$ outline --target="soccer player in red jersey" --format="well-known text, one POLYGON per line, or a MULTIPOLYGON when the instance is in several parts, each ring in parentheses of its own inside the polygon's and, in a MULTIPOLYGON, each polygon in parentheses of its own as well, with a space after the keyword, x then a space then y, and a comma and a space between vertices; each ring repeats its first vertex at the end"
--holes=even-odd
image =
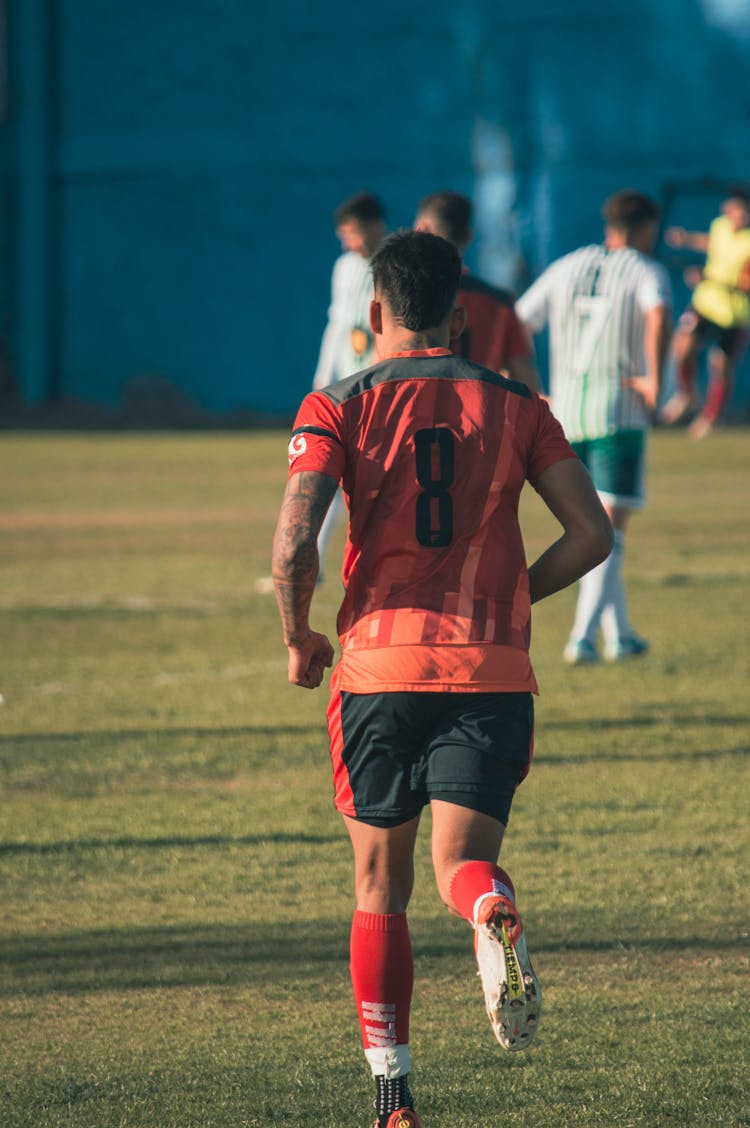
POLYGON ((532 750, 535 680, 529 657, 530 605, 573 582, 608 555, 613 532, 592 483, 544 401, 525 386, 453 355, 447 345, 459 335, 464 316, 456 301, 462 263, 453 245, 429 233, 408 232, 389 237, 372 259, 374 294, 370 317, 380 363, 306 397, 299 410, 289 447, 290 471, 274 542, 273 571, 292 684, 317 688, 334 656, 329 638, 311 628, 309 615, 318 569, 317 532, 340 482, 351 514, 343 571, 345 593, 337 624, 343 653, 332 677, 328 716, 336 806, 343 816, 354 851, 356 904, 351 931, 351 974, 364 1049, 377 1085, 377 1128, 419 1126, 409 1086, 409 1023, 414 968, 406 912, 413 885, 413 854, 421 810, 431 804, 433 865, 439 893, 450 911, 470 922, 488 1016, 499 1043, 510 1051, 527 1047, 537 1027, 541 1000, 511 879, 496 863, 515 790, 528 771, 532 750), (519 493, 529 480, 562 526, 562 533, 527 570, 518 518, 519 493))
MULTIPOLYGON (((541 386, 535 362, 534 349, 528 332, 515 311, 513 296, 505 290, 500 290, 472 273, 464 265, 462 273, 457 302, 466 312, 466 323, 460 336, 453 346, 458 355, 527 384, 534 391, 539 391, 541 386)), ((465 195, 451 191, 441 191, 424 197, 419 204, 413 229, 430 232, 452 242, 463 257, 472 239, 472 203, 465 195)))

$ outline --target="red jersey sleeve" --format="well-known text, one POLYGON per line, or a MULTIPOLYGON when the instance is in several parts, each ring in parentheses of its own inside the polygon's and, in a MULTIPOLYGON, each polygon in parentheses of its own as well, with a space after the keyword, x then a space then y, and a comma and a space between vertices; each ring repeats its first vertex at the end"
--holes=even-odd
POLYGON ((527 477, 534 488, 540 475, 555 462, 578 457, 565 436, 562 426, 552 413, 547 402, 535 394, 533 398, 537 411, 537 427, 532 439, 527 466, 527 477))
POLYGON ((314 471, 326 474, 341 482, 345 464, 345 449, 343 439, 341 416, 336 407, 323 392, 312 392, 303 400, 296 417, 288 449, 289 459, 289 475, 303 471, 314 471))

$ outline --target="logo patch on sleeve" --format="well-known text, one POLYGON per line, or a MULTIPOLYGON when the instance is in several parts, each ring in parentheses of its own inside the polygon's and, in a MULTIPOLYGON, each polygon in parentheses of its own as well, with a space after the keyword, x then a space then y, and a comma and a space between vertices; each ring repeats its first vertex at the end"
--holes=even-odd
POLYGON ((289 463, 291 466, 297 458, 304 454, 307 448, 307 442, 303 433, 292 436, 288 448, 289 463))

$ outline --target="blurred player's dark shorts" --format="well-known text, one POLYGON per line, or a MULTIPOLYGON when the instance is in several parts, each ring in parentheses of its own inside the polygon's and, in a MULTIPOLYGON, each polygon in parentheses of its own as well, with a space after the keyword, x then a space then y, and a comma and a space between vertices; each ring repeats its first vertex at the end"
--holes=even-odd
POLYGON ((604 499, 622 507, 632 509, 642 508, 645 500, 645 467, 646 437, 645 432, 638 430, 622 430, 606 436, 572 442, 572 447, 590 473, 597 491, 604 499))
POLYGON ((680 328, 697 336, 701 342, 715 344, 733 363, 739 363, 746 349, 750 337, 750 333, 746 327, 723 327, 698 313, 692 306, 688 306, 680 317, 679 324, 680 328))
POLYGON ((374 826, 393 827, 414 818, 431 799, 446 801, 491 816, 506 824, 516 788, 528 772, 533 750, 534 705, 530 692, 391 692, 371 694, 340 693, 333 696, 328 712, 336 807, 342 813, 374 826))

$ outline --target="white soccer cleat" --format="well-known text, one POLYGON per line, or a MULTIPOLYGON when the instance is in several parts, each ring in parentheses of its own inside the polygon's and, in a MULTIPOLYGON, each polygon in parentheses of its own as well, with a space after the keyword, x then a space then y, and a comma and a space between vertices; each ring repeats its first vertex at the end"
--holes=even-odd
POLYGON ((497 894, 489 894, 479 903, 475 928, 475 952, 484 994, 487 1013, 494 1033, 501 1046, 511 1051, 518 1051, 528 1047, 537 1029, 541 1007, 541 987, 530 962, 520 917, 512 902, 497 894))
POLYGON ((713 429, 714 421, 700 413, 691 423, 688 428, 688 435, 691 440, 700 440, 706 437, 713 429))
POLYGON ((678 390, 661 409, 658 416, 660 422, 666 425, 674 425, 683 421, 688 414, 694 411, 697 405, 695 397, 689 393, 678 390))

